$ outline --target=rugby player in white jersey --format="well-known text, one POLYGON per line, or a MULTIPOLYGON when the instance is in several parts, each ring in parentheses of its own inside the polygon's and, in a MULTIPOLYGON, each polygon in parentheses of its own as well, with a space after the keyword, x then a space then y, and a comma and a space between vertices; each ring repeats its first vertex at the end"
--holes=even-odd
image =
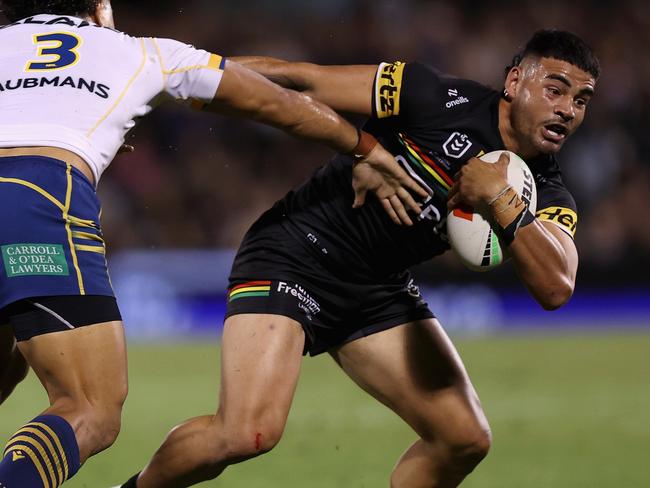
POLYGON ((426 195, 371 135, 357 130, 327 107, 303 95, 280 88, 259 75, 221 57, 171 39, 136 38, 115 30, 110 0, 4 0, 1 7, 12 23, 0 28, 0 170, 1 230, 0 241, 0 399, 4 399, 26 372, 27 364, 34 370, 47 391, 51 406, 11 437, 0 461, 0 488, 54 488, 73 476, 88 457, 112 445, 120 429, 121 408, 128 390, 123 325, 108 277, 95 188, 101 175, 117 153, 137 118, 144 116, 165 99, 173 99, 217 112, 246 117, 281 128, 300 137, 324 143, 338 151, 357 156, 354 185, 357 206, 363 203, 367 191, 373 191, 395 223, 411 224, 405 208, 420 209, 407 190, 426 195))

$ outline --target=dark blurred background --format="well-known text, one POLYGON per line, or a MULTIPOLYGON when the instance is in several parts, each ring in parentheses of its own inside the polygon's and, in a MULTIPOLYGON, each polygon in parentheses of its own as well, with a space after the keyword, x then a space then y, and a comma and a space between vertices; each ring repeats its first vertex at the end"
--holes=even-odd
MULTIPOLYGON (((567 184, 578 202, 579 218, 576 238, 581 260, 577 290, 588 303, 625 291, 650 304, 648 272, 650 259, 650 139, 646 132, 650 125, 650 4, 645 1, 482 1, 350 0, 154 1, 140 2, 113 0, 117 27, 133 35, 171 37, 225 56, 258 54, 325 64, 353 64, 419 60, 454 75, 473 79, 500 89, 505 67, 537 28, 559 28, 573 31, 584 38, 600 57, 603 72, 583 126, 559 155, 567 184)), ((164 267, 159 257, 145 267, 125 257, 133 252, 147 259, 164 250, 235 249, 249 225, 263 211, 332 156, 327 148, 299 141, 267 127, 168 105, 158 109, 135 129, 127 141, 136 146, 135 154, 119 156, 99 183, 104 208, 103 224, 114 271, 137 268, 149 275, 152 269, 164 267)), ((483 276, 465 271, 450 253, 418 268, 417 273, 423 283, 435 286, 445 283, 478 283, 497 290, 521 290, 509 265, 483 276)), ((187 258, 183 263, 200 263, 193 271, 208 281, 202 259, 187 258)), ((228 251, 219 271, 213 273, 228 274, 228 251)), ((180 254, 163 254, 170 268, 180 254)), ((131 280, 128 293, 143 286, 131 280)), ((166 280, 178 282, 178 269, 166 280)), ((650 323, 650 318, 643 312, 641 322, 650 323)), ((209 293, 206 285, 196 293, 209 293)))
MULTIPOLYGON (((113 1, 118 28, 137 35, 172 37, 226 56, 256 54, 328 64, 357 64, 396 60, 420 60, 453 75, 474 79, 497 88, 502 84, 504 67, 536 29, 552 27, 570 30, 585 38, 601 58, 603 73, 584 124, 560 155, 566 180, 580 207, 577 241, 581 257, 581 276, 588 284, 646 283, 650 251, 650 139, 646 132, 650 126, 650 6, 646 1, 576 2, 497 1, 327 0, 181 1, 131 2, 113 1)), ((101 185, 104 208, 104 227, 112 252, 130 248, 236 247, 249 224, 268 206, 332 156, 328 149, 298 141, 266 127, 168 106, 158 110, 136 129, 129 140, 137 149, 133 155, 119 157, 105 175, 101 185)), ((438 260, 430 266, 454 266, 452 260, 438 260)))

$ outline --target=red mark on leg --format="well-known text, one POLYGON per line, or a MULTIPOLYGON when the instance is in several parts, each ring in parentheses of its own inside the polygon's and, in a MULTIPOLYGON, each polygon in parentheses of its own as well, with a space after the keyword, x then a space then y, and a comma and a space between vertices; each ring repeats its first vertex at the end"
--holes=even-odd
POLYGON ((257 451, 259 451, 261 447, 261 441, 262 435, 261 433, 257 433, 255 439, 255 447, 257 451))

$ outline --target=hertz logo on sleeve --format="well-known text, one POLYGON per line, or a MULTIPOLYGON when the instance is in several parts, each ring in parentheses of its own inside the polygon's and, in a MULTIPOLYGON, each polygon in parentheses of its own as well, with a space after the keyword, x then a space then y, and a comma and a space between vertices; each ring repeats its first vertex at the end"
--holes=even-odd
POLYGON ((381 63, 378 70, 375 85, 375 109, 377 118, 386 118, 392 116, 398 115, 400 110, 400 97, 402 85, 402 81, 405 64, 401 62, 393 63, 381 63))
POLYGON ((578 219, 576 212, 568 208, 562 207, 549 207, 538 211, 536 215, 538 219, 554 223, 564 230, 572 237, 574 238, 578 219))

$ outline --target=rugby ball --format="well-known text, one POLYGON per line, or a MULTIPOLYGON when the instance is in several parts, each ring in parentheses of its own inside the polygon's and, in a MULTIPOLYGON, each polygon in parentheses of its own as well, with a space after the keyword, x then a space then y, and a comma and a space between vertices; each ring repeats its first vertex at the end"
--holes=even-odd
MULTIPOLYGON (((447 214, 447 233, 449 238, 450 246, 465 266, 474 271, 488 271, 503 263, 509 258, 506 246, 502 244, 493 227, 489 217, 474 209, 465 207, 455 209, 447 214)), ((530 211, 534 214, 537 206, 537 194, 533 174, 523 160, 515 154, 509 151, 493 151, 482 156, 478 159, 488 163, 495 163, 503 152, 509 153, 510 158, 507 173, 507 179, 509 183, 527 205, 530 211)))

